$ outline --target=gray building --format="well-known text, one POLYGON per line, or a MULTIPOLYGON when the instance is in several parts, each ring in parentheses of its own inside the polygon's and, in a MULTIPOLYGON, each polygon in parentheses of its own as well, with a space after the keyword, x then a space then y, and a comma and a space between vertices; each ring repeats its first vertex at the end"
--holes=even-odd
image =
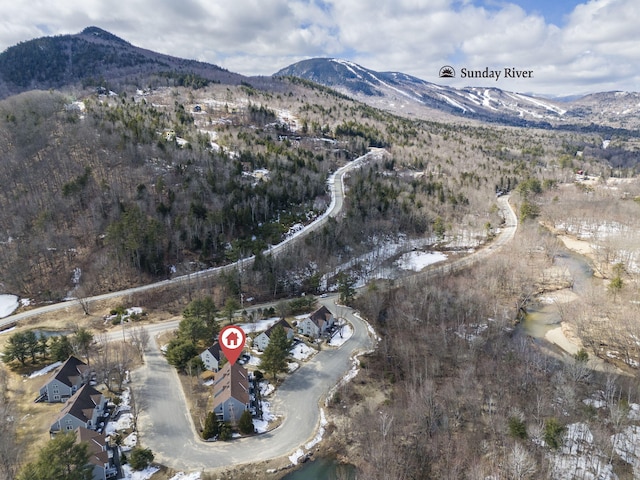
POLYGON ((39 399, 51 403, 60 402, 64 402, 70 398, 81 386, 88 382, 90 375, 90 369, 84 362, 73 356, 71 356, 58 368, 51 373, 39 391, 39 399))
POLYGON ((52 436, 59 432, 72 431, 80 427, 86 428, 90 430, 98 430, 107 415, 107 410, 106 408, 107 400, 102 393, 98 391, 90 385, 84 385, 68 400, 64 407, 50 427, 50 432, 52 436))
POLYGON ((215 375, 213 386, 213 411, 221 421, 235 423, 240 419, 240 417, 245 410, 252 410, 252 398, 249 380, 249 375, 246 369, 240 365, 227 362, 215 375))

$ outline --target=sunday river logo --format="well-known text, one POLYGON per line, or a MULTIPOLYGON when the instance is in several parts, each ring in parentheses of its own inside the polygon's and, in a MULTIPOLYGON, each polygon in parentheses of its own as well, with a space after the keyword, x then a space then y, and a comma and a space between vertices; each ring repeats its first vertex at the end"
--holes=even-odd
MULTIPOLYGON (((487 67, 483 69, 469 69, 465 67, 460 69, 460 78, 478 78, 495 79, 496 82, 501 78, 507 79, 528 78, 533 78, 533 70, 523 70, 512 67, 505 67, 500 70, 494 70, 487 67)), ((453 78, 456 76, 453 67, 446 65, 440 68, 439 73, 439 78, 453 78)))

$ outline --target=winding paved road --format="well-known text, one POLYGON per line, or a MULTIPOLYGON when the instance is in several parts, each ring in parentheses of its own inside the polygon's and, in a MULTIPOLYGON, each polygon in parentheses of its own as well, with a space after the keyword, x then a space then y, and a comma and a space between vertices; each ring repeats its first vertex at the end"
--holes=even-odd
MULTIPOLYGON (((169 366, 155 341, 151 342, 144 367, 133 372, 133 383, 141 386, 137 398, 148 398, 148 405, 140 416, 139 423, 140 436, 143 444, 154 452, 160 462, 173 468, 193 471, 260 461, 284 456, 290 454, 313 438, 319 424, 319 403, 348 370, 354 353, 372 349, 375 342, 370 336, 367 325, 347 307, 340 307, 340 314, 354 326, 353 336, 339 348, 325 348, 285 379, 272 398, 267 399, 271 404, 271 412, 284 418, 281 424, 269 433, 230 442, 203 442, 198 436, 186 407, 184 395, 175 369, 169 366)), ((318 300, 334 312, 336 295, 331 295, 318 300)), ((167 328, 167 324, 150 325, 150 333, 154 334, 167 328)))
MULTIPOLYGON (((263 254, 278 255, 284 253, 293 242, 300 240, 322 227, 330 217, 337 217, 343 209, 345 192, 344 181, 345 175, 352 170, 360 167, 372 158, 377 158, 383 155, 387 151, 379 148, 372 148, 368 153, 350 162, 337 170, 330 176, 327 182, 331 193, 331 203, 326 211, 303 229, 274 246, 269 247, 263 254)), ((124 290, 102 294, 83 299, 89 305, 94 302, 127 296, 133 294, 173 285, 186 284, 196 278, 205 278, 212 277, 224 272, 236 269, 239 265, 243 268, 250 267, 254 260, 252 256, 227 265, 176 277, 170 280, 166 280, 124 290)), ((79 308, 79 301, 67 301, 39 307, 6 317, 0 321, 0 331, 11 326, 24 319, 69 308, 79 308)))
MULTIPOLYGON (((313 438, 319 423, 319 403, 338 382, 350 368, 354 354, 372 349, 375 343, 365 322, 358 318, 350 308, 334 305, 338 295, 333 294, 318 300, 333 312, 347 319, 354 327, 354 335, 339 348, 323 350, 286 379, 271 400, 273 413, 283 417, 282 424, 269 433, 230 442, 207 443, 200 440, 186 407, 186 402, 177 374, 160 353, 158 345, 153 341, 147 354, 145 366, 133 373, 134 383, 141 385, 139 395, 149 399, 148 406, 140 418, 141 439, 144 445, 152 449, 162 463, 176 469, 191 470, 209 469, 271 459, 289 455, 313 438)), ((458 259, 444 267, 436 266, 414 277, 437 275, 443 272, 464 268, 487 257, 512 239, 517 227, 517 219, 505 196, 497 200, 505 218, 505 224, 492 244, 469 256, 458 259)), ((152 337, 163 331, 176 328, 178 321, 147 326, 152 337)))
MULTIPOLYGON (((161 353, 155 339, 158 334, 177 327, 178 320, 145 326, 152 339, 145 355, 145 365, 133 373, 134 383, 139 385, 138 399, 144 398, 145 405, 139 419, 139 429, 142 443, 153 451, 159 461, 168 466, 184 470, 202 470, 278 458, 292 453, 313 438, 319 424, 319 403, 351 367, 354 354, 372 349, 375 344, 367 325, 347 307, 335 307, 336 294, 318 300, 335 313, 340 308, 339 315, 347 319, 354 328, 353 336, 339 348, 324 349, 285 379, 271 400, 271 412, 283 417, 281 425, 268 433, 227 443, 221 442, 206 443, 200 439, 186 407, 186 400, 177 374, 161 353)), ((329 183, 332 195, 331 205, 324 214, 300 232, 268 250, 273 255, 282 254, 291 242, 298 240, 321 227, 329 218, 339 215, 343 207, 344 190, 344 175, 349 171, 360 166, 372 156, 382 155, 383 150, 376 149, 337 170, 330 178, 329 183)), ((508 196, 497 199, 505 220, 505 225, 491 245, 443 266, 435 265, 412 278, 419 279, 466 267, 485 258, 512 239, 517 226, 517 219, 508 202, 508 196)), ((90 302, 108 299, 188 281, 195 276, 209 276, 237 267, 237 263, 152 284, 97 296, 85 299, 90 302)), ((25 318, 74 306, 74 301, 41 307, 5 318, 0 324, 10 324, 25 318)), ((117 339, 123 332, 113 332, 109 336, 117 339)), ((254 258, 242 260, 247 266, 254 258)))

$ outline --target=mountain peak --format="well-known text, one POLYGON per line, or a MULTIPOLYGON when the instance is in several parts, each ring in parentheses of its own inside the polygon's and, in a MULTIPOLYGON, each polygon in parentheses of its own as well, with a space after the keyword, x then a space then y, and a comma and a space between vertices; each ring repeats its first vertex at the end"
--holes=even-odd
POLYGON ((104 40, 111 41, 128 45, 130 43, 105 30, 95 26, 89 26, 84 29, 79 35, 80 35, 92 38, 98 38, 104 40))

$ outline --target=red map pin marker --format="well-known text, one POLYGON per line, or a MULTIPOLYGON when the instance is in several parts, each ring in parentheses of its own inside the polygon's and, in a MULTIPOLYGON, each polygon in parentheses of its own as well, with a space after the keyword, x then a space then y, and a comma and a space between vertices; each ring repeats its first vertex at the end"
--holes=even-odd
POLYGON ((231 365, 235 364, 243 349, 246 341, 246 336, 243 330, 239 327, 231 325, 224 328, 220 331, 218 339, 221 348, 227 359, 231 365))

